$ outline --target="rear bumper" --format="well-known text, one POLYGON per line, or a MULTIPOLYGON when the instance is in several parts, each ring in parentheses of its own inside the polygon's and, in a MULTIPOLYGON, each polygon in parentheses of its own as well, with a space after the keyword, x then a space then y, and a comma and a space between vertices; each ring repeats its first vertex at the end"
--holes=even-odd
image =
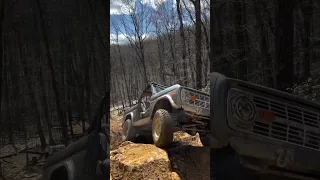
POLYGON ((283 172, 287 171, 287 176, 304 176, 313 175, 319 177, 320 173, 320 161, 314 159, 320 159, 320 153, 313 150, 296 147, 293 145, 285 145, 273 141, 267 140, 262 141, 254 138, 249 139, 240 137, 234 137, 230 139, 230 146, 234 149, 236 153, 243 157, 245 157, 242 163, 246 166, 255 170, 275 174, 278 172, 283 172))
POLYGON ((172 114, 173 117, 180 123, 185 124, 192 123, 192 120, 194 119, 203 120, 207 120, 207 122, 210 118, 209 116, 199 115, 196 114, 192 112, 188 111, 184 110, 186 109, 181 108, 179 109, 175 109, 172 114))
POLYGON ((187 104, 182 104, 182 107, 187 114, 191 116, 207 117, 210 117, 210 109, 206 109, 198 107, 193 107, 187 104))

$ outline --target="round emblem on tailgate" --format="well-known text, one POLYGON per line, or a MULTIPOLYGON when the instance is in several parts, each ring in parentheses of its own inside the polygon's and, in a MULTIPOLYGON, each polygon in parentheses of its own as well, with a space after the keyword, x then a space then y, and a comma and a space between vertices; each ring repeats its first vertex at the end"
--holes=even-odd
POLYGON ((255 105, 254 104, 247 96, 241 95, 242 96, 237 96, 232 98, 229 103, 229 116, 233 121, 233 122, 239 126, 244 127, 251 127, 256 117, 255 105))

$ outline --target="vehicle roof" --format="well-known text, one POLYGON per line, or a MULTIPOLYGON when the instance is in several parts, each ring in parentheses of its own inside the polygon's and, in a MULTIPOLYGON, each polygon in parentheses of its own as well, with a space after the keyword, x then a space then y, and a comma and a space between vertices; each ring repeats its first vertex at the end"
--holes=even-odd
POLYGON ((155 82, 150 82, 150 85, 158 86, 161 87, 166 88, 169 87, 155 82))
POLYGON ((150 88, 152 89, 150 89, 153 94, 154 92, 154 88, 157 87, 163 89, 165 89, 169 87, 170 86, 166 86, 155 82, 150 82, 143 91, 145 91, 150 88))

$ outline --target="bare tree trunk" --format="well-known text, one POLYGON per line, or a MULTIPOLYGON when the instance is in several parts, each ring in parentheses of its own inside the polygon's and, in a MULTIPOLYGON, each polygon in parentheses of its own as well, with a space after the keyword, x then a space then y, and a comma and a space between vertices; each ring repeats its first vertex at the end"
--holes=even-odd
POLYGON ((91 118, 91 114, 90 99, 90 72, 89 72, 92 59, 93 58, 89 55, 88 54, 88 58, 85 59, 87 60, 84 64, 84 82, 85 98, 86 98, 83 102, 85 105, 86 103, 86 113, 87 121, 89 122, 91 118))
MULTIPOLYGON (((192 59, 190 43, 191 43, 189 38, 186 38, 187 51, 188 59, 188 66, 191 73, 190 72, 191 76, 192 84, 187 84, 190 85, 193 87, 195 87, 196 82, 195 77, 195 72, 193 66, 194 68, 192 61, 193 63, 192 59)), ((190 31, 186 31, 188 32, 187 37, 188 37, 192 36, 190 35, 190 31)))
POLYGON ((38 76, 39 76, 40 85, 42 100, 42 104, 44 112, 44 116, 47 126, 48 126, 49 142, 50 145, 54 145, 56 144, 53 137, 52 132, 52 128, 53 126, 51 121, 50 120, 49 110, 47 97, 46 94, 46 90, 44 82, 44 78, 42 68, 39 68, 38 76))
POLYGON ((164 84, 166 84, 165 72, 164 59, 164 38, 162 38, 161 30, 159 28, 159 23, 156 18, 156 20, 154 20, 155 31, 157 36, 156 40, 157 44, 157 51, 159 60, 160 72, 159 70, 160 76, 160 82, 164 84))
POLYGON ((53 65, 52 55, 50 49, 48 36, 47 31, 45 24, 46 24, 44 19, 43 12, 41 5, 39 0, 36 0, 36 3, 38 11, 40 18, 40 22, 42 30, 42 32, 44 40, 46 55, 48 65, 49 69, 52 86, 55 99, 56 108, 57 110, 58 118, 60 122, 60 125, 62 129, 62 135, 63 141, 66 146, 68 145, 68 135, 66 122, 64 118, 60 103, 60 97, 57 86, 57 83, 54 70, 53 65))
POLYGON ((44 111, 44 115, 46 123, 47 123, 49 136, 49 143, 50 145, 54 145, 55 143, 52 134, 52 129, 53 125, 51 121, 50 114, 49 116, 49 111, 48 100, 46 94, 46 88, 44 82, 44 77, 42 69, 40 67, 39 72, 40 84, 42 100, 42 104, 44 111))
POLYGON ((160 69, 160 73, 159 71, 160 75, 161 83, 162 83, 166 84, 165 71, 164 60, 163 56, 164 52, 164 43, 162 38, 161 40, 161 37, 160 32, 157 37, 157 46, 158 54, 160 69))
MULTIPOLYGON (((145 37, 142 36, 147 33, 148 33, 148 25, 145 25, 145 23, 149 23, 150 19, 147 19, 148 15, 144 14, 146 13, 145 10, 147 9, 143 9, 140 11, 138 11, 142 13, 134 13, 130 14, 130 19, 133 26, 132 29, 134 29, 134 37, 130 36, 126 36, 130 43, 130 45, 134 50, 136 53, 138 57, 138 61, 142 66, 142 71, 143 69, 142 73, 139 66, 138 67, 139 71, 141 74, 144 85, 148 84, 149 83, 149 79, 147 75, 146 63, 145 52, 144 41, 145 43, 145 37)), ((132 7, 129 1, 123 1, 123 2, 127 8, 128 8, 132 11, 136 11, 136 7, 135 6, 139 3, 135 2, 134 8, 133 5, 132 7)), ((127 34, 129 34, 128 29, 127 22, 125 22, 129 19, 122 18, 121 20, 125 30, 127 34)))
POLYGON ((262 9, 266 7, 266 5, 264 2, 260 2, 260 3, 255 2, 254 8, 258 24, 259 28, 260 36, 260 50, 262 65, 262 75, 263 85, 267 86, 268 87, 272 87, 273 83, 272 74, 272 70, 271 72, 272 67, 271 54, 270 56, 268 41, 268 29, 267 24, 264 23, 262 17, 262 9))
POLYGON ((3 2, 6 0, 2 0, 2 2, 0 12, 0 119, 1 117, 2 98, 3 82, 3 63, 4 59, 3 40, 3 35, 4 19, 4 14, 5 16, 4 7, 5 3, 3 2))
POLYGON ((309 77, 310 77, 310 70, 311 52, 310 45, 311 27, 311 23, 313 20, 313 0, 308 0, 306 1, 304 0, 301 2, 302 4, 303 19, 304 25, 304 30, 303 49, 304 47, 303 54, 303 78, 305 79, 309 77))
POLYGON ((119 56, 119 59, 122 67, 123 75, 124 80, 127 93, 128 101, 129 101, 129 105, 131 108, 131 103, 130 90, 129 91, 126 75, 127 75, 126 70, 123 59, 121 52, 119 43, 118 42, 119 42, 118 39, 118 31, 117 33, 117 48, 119 56))
POLYGON ((9 77, 8 68, 7 69, 9 62, 4 62, 4 73, 3 71, 4 77, 4 84, 6 88, 4 88, 4 97, 3 101, 4 106, 3 109, 4 119, 7 125, 8 134, 8 138, 10 143, 17 153, 18 148, 15 146, 13 130, 12 123, 12 119, 10 111, 11 111, 10 106, 8 87, 9 85, 8 81, 9 77))
POLYGON ((207 51, 207 55, 205 59, 204 64, 205 69, 203 73, 204 77, 204 84, 205 82, 204 86, 207 86, 208 80, 208 74, 209 66, 210 58, 209 60, 210 54, 210 43, 209 36, 207 32, 207 28, 203 22, 201 22, 204 34, 205 42, 205 47, 207 51))
POLYGON ((0 160, 0 178, 4 180, 5 180, 4 175, 4 169, 3 160, 0 160))
POLYGON ((68 107, 68 118, 70 133, 71 137, 74 138, 74 134, 73 130, 72 121, 73 117, 72 119, 72 111, 70 105, 68 107))
POLYGON ((238 48, 239 50, 239 54, 237 60, 241 61, 237 64, 237 78, 238 78, 242 80, 247 80, 247 62, 246 58, 247 48, 247 29, 245 28, 246 24, 246 5, 244 1, 245 0, 234 1, 235 16, 236 32, 237 49, 238 48))
POLYGON ((83 83, 81 83, 79 96, 79 106, 78 104, 79 112, 79 117, 81 121, 82 125, 82 132, 85 133, 86 131, 85 116, 84 118, 85 114, 85 107, 84 98, 85 100, 84 93, 84 88, 83 83))
MULTIPOLYGON (((37 123, 37 128, 40 139, 42 151, 43 150, 47 147, 45 146, 47 146, 41 122, 41 117, 39 107, 39 105, 37 104, 35 92, 34 85, 32 81, 32 65, 26 60, 24 60, 24 65, 23 70, 24 76, 28 91, 27 91, 28 96, 30 96, 33 113, 35 117, 34 117, 37 123), (30 67, 31 65, 31 69, 30 67)), ((19 51, 20 60, 27 59, 24 55, 25 55, 25 53, 22 48, 23 48, 23 46, 21 42, 20 34, 18 34, 17 39, 18 42, 17 43, 19 51)))
POLYGON ((125 97, 123 89, 122 84, 119 80, 118 75, 115 75, 116 82, 117 86, 116 87, 117 89, 120 93, 120 98, 124 109, 125 105, 125 97))
POLYGON ((196 15, 196 38, 195 42, 196 50, 196 87, 197 89, 201 89, 202 87, 202 37, 201 18, 201 9, 200 0, 194 0, 192 1, 195 7, 196 15))
POLYGON ((141 57, 140 55, 140 60, 143 67, 144 77, 143 77, 145 85, 146 84, 150 83, 149 82, 147 74, 147 71, 145 59, 145 53, 144 46, 142 41, 141 39, 140 41, 141 37, 139 37, 139 41, 140 53, 141 57))
POLYGON ((276 35, 275 40, 276 38, 276 62, 275 67, 277 67, 276 76, 276 88, 280 90, 286 91, 286 89, 292 87, 293 83, 294 76, 293 55, 293 42, 294 37, 293 33, 294 21, 293 14, 294 4, 290 1, 282 0, 277 1, 278 5, 276 13, 276 21, 277 19, 276 28, 276 35))
MULTIPOLYGON (((73 116, 71 107, 72 103, 71 104, 72 100, 72 91, 71 87, 68 87, 67 88, 68 105, 68 118, 70 133, 70 134, 73 139, 74 135, 72 123, 73 117, 71 116, 73 116)), ((67 83, 68 81, 69 86, 71 86, 72 82, 72 74, 70 73, 67 78, 67 83)), ((67 67, 68 67, 68 73, 72 71, 72 66, 71 68, 72 64, 71 64, 72 62, 70 58, 70 63, 69 63, 67 67)))
POLYGON ((182 55, 183 75, 183 85, 186 85, 186 82, 188 78, 187 75, 187 71, 186 54, 186 45, 184 29, 182 16, 180 0, 176 0, 177 11, 180 25, 179 29, 180 33, 182 47, 181 50, 182 55))
MULTIPOLYGON (((26 124, 24 119, 22 119, 23 125, 24 139, 25 145, 25 149, 28 149, 27 136, 28 132, 27 134, 27 129, 26 124)), ((29 158, 29 154, 27 153, 25 153, 26 159, 26 163, 28 166, 29 158)))

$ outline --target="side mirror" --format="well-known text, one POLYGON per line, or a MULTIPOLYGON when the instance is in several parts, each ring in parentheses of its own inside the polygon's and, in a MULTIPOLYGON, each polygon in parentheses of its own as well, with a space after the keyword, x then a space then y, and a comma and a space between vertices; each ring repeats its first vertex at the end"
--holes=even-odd
POLYGON ((132 103, 134 105, 138 104, 137 103, 137 100, 133 100, 132 103))

